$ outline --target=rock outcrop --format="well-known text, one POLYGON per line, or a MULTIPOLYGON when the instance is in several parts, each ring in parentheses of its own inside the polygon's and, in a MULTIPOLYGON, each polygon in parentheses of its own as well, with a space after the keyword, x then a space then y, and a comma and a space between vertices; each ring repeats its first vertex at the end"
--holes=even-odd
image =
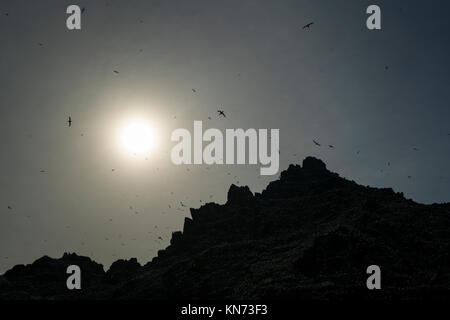
POLYGON ((0 277, 0 299, 217 299, 326 299, 330 300, 353 299, 450 299, 450 204, 423 205, 404 198, 403 194, 387 189, 364 187, 328 171, 322 161, 308 156, 301 165, 292 165, 285 171, 260 194, 254 194, 246 187, 231 186, 224 206, 209 202, 198 209, 191 209, 191 218, 186 218, 183 231, 174 233, 169 246, 143 267, 135 259, 116 261, 107 272, 98 264, 88 258, 65 254, 61 259, 42 258, 27 266, 16 266, 0 277), (65 270, 68 264, 78 264, 83 271, 83 289, 77 293, 65 289, 65 270), (382 273, 382 290, 370 290, 366 289, 367 267, 374 264, 380 266, 382 273))

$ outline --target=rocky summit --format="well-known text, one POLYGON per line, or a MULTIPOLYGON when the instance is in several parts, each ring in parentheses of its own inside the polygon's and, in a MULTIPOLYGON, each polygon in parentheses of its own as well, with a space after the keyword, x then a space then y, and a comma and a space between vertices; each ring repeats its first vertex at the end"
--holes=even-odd
POLYGON ((209 203, 197 209, 191 209, 191 218, 185 218, 183 231, 173 233, 170 245, 149 263, 141 266, 135 259, 115 261, 106 273, 103 266, 86 257, 68 253, 59 259, 43 257, 28 265, 17 265, 0 277, 0 300, 29 299, 254 299, 387 300, 405 299, 436 300, 450 299, 450 204, 419 204, 390 189, 365 187, 329 171, 321 160, 309 157, 300 165, 292 165, 280 175, 280 179, 269 184, 263 192, 254 194, 246 187, 231 186, 228 192, 228 202, 222 205, 209 203), (74 263, 82 269, 82 290, 68 290, 66 268, 74 263), (366 281, 369 276, 366 271, 371 264, 381 268, 381 290, 367 290, 366 281))

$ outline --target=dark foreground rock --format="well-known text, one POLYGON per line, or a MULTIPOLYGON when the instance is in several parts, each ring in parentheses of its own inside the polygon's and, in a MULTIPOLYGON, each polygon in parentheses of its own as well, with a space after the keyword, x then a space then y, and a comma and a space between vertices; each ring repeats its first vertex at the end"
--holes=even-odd
POLYGON ((174 233, 169 247, 160 251, 152 261, 141 267, 135 259, 116 261, 107 272, 98 264, 88 258, 66 253, 60 260, 44 257, 27 266, 16 266, 0 277, 0 299, 178 299, 182 298, 229 299, 324 299, 331 300, 354 299, 450 299, 450 204, 422 205, 406 199, 391 189, 380 189, 361 186, 328 171, 322 161, 308 157, 301 166, 291 166, 281 174, 280 180, 273 182, 260 194, 253 195, 247 187, 230 186, 228 202, 223 205, 209 203, 198 209, 191 209, 192 218, 186 218, 183 231, 174 233), (82 291, 70 291, 66 289, 66 267, 72 263, 82 268, 82 291), (382 274, 382 290, 367 290, 366 285, 366 268, 371 264, 380 265, 382 274))

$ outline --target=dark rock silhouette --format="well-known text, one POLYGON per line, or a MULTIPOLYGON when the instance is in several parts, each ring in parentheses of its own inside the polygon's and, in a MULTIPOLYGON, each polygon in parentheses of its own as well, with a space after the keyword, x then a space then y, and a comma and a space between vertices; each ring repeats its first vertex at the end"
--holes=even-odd
POLYGON ((29 265, 16 265, 5 273, 0 279, 0 299, 11 299, 15 300, 30 299, 37 299, 45 297, 52 297, 57 293, 59 299, 69 299, 78 298, 84 295, 80 292, 67 290, 66 281, 69 275, 65 273, 69 265, 78 265, 82 271, 83 286, 83 290, 90 291, 94 289, 99 283, 103 281, 105 275, 102 264, 98 264, 87 257, 82 257, 75 254, 71 254, 65 253, 61 259, 53 259, 47 256, 42 257, 29 265))
POLYGON ((224 205, 208 203, 197 209, 191 209, 191 218, 185 218, 183 232, 174 232, 169 246, 143 267, 135 259, 115 261, 107 272, 98 264, 88 258, 66 253, 61 259, 42 258, 27 266, 16 266, 0 277, 0 299, 224 299, 257 299, 261 298, 284 299, 366 300, 419 299, 450 299, 450 204, 425 205, 416 203, 391 189, 381 189, 361 186, 327 170, 322 161, 309 157, 303 161, 303 166, 292 165, 282 173, 279 180, 270 183, 262 193, 253 195, 247 187, 230 186, 228 200, 224 205), (67 277, 65 270, 70 263, 80 265, 82 272, 82 291, 68 291, 65 286, 67 277), (372 264, 379 265, 382 273, 382 290, 370 290, 366 289, 367 267, 372 264))
POLYGON ((127 279, 131 276, 135 275, 141 269, 141 265, 138 263, 136 258, 133 258, 129 260, 123 260, 121 259, 114 262, 106 273, 106 278, 108 282, 113 284, 118 283, 127 279))

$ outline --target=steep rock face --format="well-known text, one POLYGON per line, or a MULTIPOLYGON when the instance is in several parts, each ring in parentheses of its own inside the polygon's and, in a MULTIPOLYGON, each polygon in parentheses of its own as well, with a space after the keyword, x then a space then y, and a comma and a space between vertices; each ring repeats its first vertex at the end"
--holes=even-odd
POLYGON ((251 203, 252 199, 253 199, 253 195, 249 188, 247 186, 241 187, 236 186, 232 184, 228 192, 228 194, 227 199, 228 199, 227 203, 234 204, 239 204, 243 205, 251 203))
POLYGON ((114 262, 106 273, 106 280, 110 283, 115 284, 126 280, 132 276, 138 273, 141 269, 141 265, 138 263, 136 258, 132 258, 129 260, 123 260, 121 259, 114 262))
POLYGON ((274 298, 279 299, 393 299, 450 299, 450 204, 424 205, 415 203, 390 189, 380 189, 361 186, 327 170, 322 161, 308 156, 301 165, 292 165, 285 171, 260 194, 253 195, 247 187, 231 186, 225 205, 209 203, 198 209, 191 209, 191 219, 186 217, 183 232, 174 232, 169 246, 143 267, 134 260, 114 262, 107 274, 88 258, 72 257, 86 263, 82 269, 92 280, 81 293, 69 294, 65 288, 65 269, 61 273, 62 265, 68 264, 67 257, 13 268, 0 279, 0 298, 5 299, 17 297, 34 298, 169 299, 179 298, 234 299, 274 298), (382 272, 382 290, 370 291, 366 289, 366 268, 373 264, 380 265, 382 272), (36 280, 37 273, 49 274, 45 281, 36 280))

